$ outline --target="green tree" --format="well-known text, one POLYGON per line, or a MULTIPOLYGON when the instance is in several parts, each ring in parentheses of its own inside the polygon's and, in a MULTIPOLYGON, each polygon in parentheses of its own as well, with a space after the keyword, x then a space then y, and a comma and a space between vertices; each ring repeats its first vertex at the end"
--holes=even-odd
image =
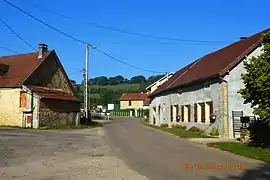
POLYGON ((146 82, 146 78, 144 76, 140 75, 139 76, 135 76, 130 79, 130 83, 133 84, 138 84, 145 83, 146 82))
POLYGON ((109 77, 108 80, 108 84, 111 85, 116 85, 120 83, 116 78, 117 77, 109 77))
POLYGON ((94 81, 96 85, 101 85, 102 86, 107 85, 108 81, 107 77, 105 76, 102 76, 94 78, 94 81))
POLYGON ((264 36, 263 43, 263 52, 260 56, 256 57, 254 57, 249 61, 251 62, 244 62, 244 66, 247 72, 241 76, 245 85, 245 87, 239 91, 239 92, 245 100, 245 103, 251 103, 251 105, 254 109, 254 114, 258 115, 262 118, 270 118, 270 35, 269 33, 264 36))

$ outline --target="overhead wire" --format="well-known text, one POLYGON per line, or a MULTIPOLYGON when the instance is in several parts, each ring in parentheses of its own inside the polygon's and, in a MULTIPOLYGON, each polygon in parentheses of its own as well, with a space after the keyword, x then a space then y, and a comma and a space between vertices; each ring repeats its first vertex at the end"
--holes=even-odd
POLYGON ((35 48, 29 43, 21 36, 17 33, 16 32, 13 28, 4 21, 5 20, 0 17, 0 20, 2 23, 3 24, 12 32, 15 36, 27 45, 32 49, 35 51, 37 51, 37 49, 35 48))
POLYGON ((89 44, 90 48, 91 47, 102 54, 112 59, 128 66, 139 70, 148 72, 157 73, 163 73, 165 72, 160 72, 149 70, 148 70, 138 67, 126 62, 119 59, 110 54, 105 52, 97 47, 90 44, 86 41, 80 39, 66 33, 57 28, 56 28, 49 24, 43 21, 27 12, 16 5, 12 3, 7 0, 2 0, 4 1, 11 6, 25 14, 35 20, 39 22, 45 26, 71 39, 73 39, 73 40, 83 44, 89 44))
POLYGON ((102 25, 95 23, 83 20, 66 15, 52 10, 47 8, 42 7, 36 4, 33 4, 34 7, 42 11, 47 12, 69 20, 72 20, 86 24, 96 27, 108 30, 126 34, 137 36, 145 37, 155 39, 163 40, 176 41, 183 42, 202 43, 222 43, 222 44, 226 43, 230 43, 232 41, 218 41, 202 40, 186 39, 182 39, 174 37, 161 36, 157 36, 153 35, 140 33, 122 29, 108 26, 102 25))
POLYGON ((0 49, 3 49, 11 53, 15 54, 19 54, 19 53, 6 47, 2 46, 0 46, 0 49))

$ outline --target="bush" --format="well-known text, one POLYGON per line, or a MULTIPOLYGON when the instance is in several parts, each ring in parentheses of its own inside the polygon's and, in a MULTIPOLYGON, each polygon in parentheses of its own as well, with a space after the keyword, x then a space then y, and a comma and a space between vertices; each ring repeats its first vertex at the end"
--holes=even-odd
POLYGON ((214 136, 219 136, 219 132, 218 128, 212 128, 210 132, 209 131, 209 135, 214 136))
POLYGON ((252 145, 258 147, 269 148, 270 146, 270 130, 269 119, 264 119, 262 120, 258 120, 252 123, 251 124, 249 128, 248 126, 248 129, 250 133, 250 145, 252 145))
POLYGON ((172 127, 173 128, 184 129, 184 130, 188 128, 184 125, 177 124, 173 124, 172 127))
POLYGON ((194 132, 204 132, 199 128, 194 126, 189 129, 187 130, 194 132))
POLYGON ((170 126, 166 123, 164 124, 160 124, 160 127, 168 127, 170 126))

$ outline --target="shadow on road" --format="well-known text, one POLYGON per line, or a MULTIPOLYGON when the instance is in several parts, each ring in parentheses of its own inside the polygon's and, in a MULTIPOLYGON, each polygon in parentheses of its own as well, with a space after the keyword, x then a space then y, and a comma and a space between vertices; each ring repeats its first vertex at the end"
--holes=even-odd
POLYGON ((245 170, 242 174, 236 176, 234 175, 230 175, 224 178, 219 178, 212 176, 209 177, 209 180, 243 180, 270 180, 270 164, 261 164, 260 166, 254 169, 249 169, 245 170))

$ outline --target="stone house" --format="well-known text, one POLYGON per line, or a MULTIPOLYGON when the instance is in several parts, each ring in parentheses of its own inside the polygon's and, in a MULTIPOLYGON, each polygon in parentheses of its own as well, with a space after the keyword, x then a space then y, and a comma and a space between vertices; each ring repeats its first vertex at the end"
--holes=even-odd
POLYGON ((234 138, 239 137, 240 127, 240 116, 253 116, 253 110, 249 104, 244 104, 244 100, 238 92, 244 85, 241 78, 241 74, 245 73, 243 62, 248 61, 254 56, 259 56, 262 52, 262 35, 270 29, 264 31, 248 37, 244 37, 240 40, 228 46, 206 55, 202 57, 176 72, 172 77, 149 96, 151 98, 150 111, 150 124, 159 125, 164 123, 173 124, 181 124, 189 127, 196 126, 208 132, 213 128, 218 128, 221 137, 234 138))
POLYGON ((69 123, 77 125, 79 121, 80 103, 76 98, 75 91, 69 79, 54 50, 49 50, 46 44, 40 44, 38 52, 8 56, 4 56, 0 57, 0 125, 25 127, 38 128, 42 126, 53 125, 57 125, 69 123))
POLYGON ((120 109, 144 109, 148 108, 149 104, 149 100, 147 98, 148 94, 146 93, 123 93, 120 98, 120 109))

